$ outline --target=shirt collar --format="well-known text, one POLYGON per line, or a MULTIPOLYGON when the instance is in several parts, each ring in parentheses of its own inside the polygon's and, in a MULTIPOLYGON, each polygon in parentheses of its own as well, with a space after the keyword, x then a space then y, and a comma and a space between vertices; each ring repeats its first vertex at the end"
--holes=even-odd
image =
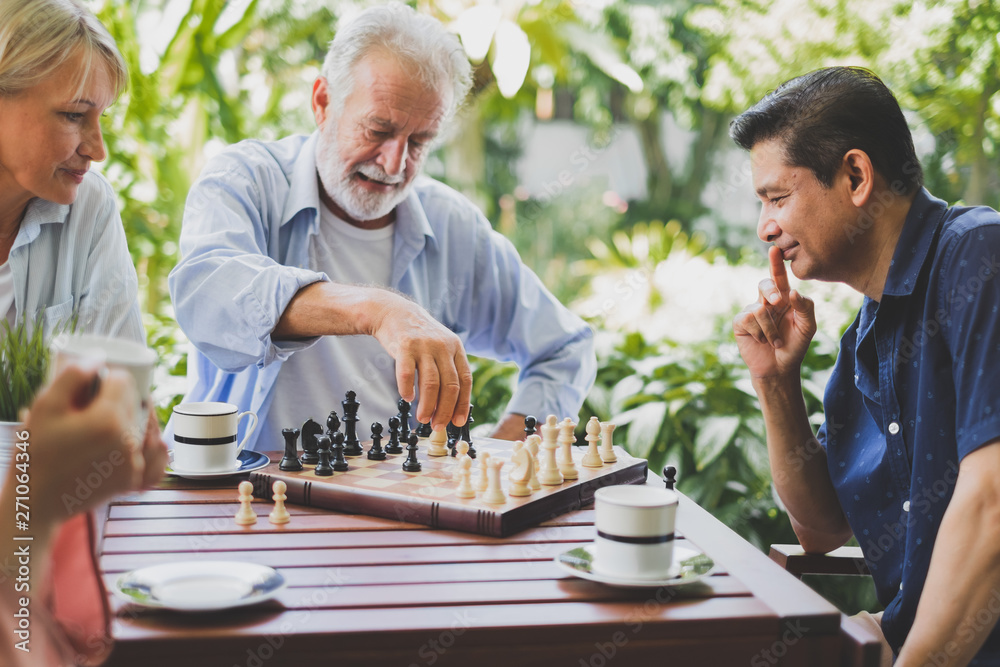
POLYGON ((427 177, 418 176, 405 199, 396 208, 396 238, 412 246, 420 248, 428 241, 437 247, 437 240, 417 193, 419 182, 427 177))
POLYGON ((919 273, 924 264, 934 238, 934 232, 940 223, 948 205, 943 201, 932 196, 925 188, 921 188, 916 194, 908 212, 891 262, 882 295, 891 296, 905 296, 911 294, 915 287, 919 273))
POLYGON ((60 224, 65 222, 69 215, 70 206, 59 204, 39 198, 35 198, 30 201, 20 226, 18 234, 12 247, 11 251, 23 245, 27 245, 34 241, 40 234, 42 225, 47 224, 60 224))
POLYGON ((318 129, 306 140, 294 162, 290 182, 290 188, 281 221, 282 227, 297 216, 300 212, 311 209, 311 233, 318 233, 318 215, 321 203, 319 194, 318 177, 316 166, 316 147, 318 135, 318 129))

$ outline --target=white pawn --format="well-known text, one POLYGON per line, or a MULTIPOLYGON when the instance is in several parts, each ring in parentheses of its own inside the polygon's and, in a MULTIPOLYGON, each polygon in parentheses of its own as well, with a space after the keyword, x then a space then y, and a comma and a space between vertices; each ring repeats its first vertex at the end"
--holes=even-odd
POLYGON ((446 445, 447 441, 447 436, 446 431, 442 429, 443 430, 434 430, 430 436, 427 451, 428 456, 438 457, 445 456, 449 453, 446 445))
POLYGON ((486 491, 488 484, 488 462, 491 456, 489 452, 484 451, 480 453, 478 458, 479 464, 479 471, 480 473, 474 485, 474 489, 477 491, 482 492, 486 491))
POLYGON ((541 489, 541 484, 538 477, 539 463, 539 446, 541 442, 541 435, 533 434, 527 437, 525 444, 525 448, 529 450, 532 456, 534 464, 532 470, 532 474, 529 483, 529 487, 533 492, 541 489))
POLYGON ((470 456, 462 459, 459 465, 460 480, 459 485, 456 491, 456 496, 460 498, 475 498, 476 492, 470 483, 471 473, 471 468, 472 460, 470 456))
POLYGON ((504 463, 503 459, 496 458, 492 458, 487 462, 488 482, 488 486, 481 499, 484 502, 492 504, 502 504, 506 502, 506 496, 502 489, 500 473, 504 463))
POLYGON ((599 420, 596 416, 592 416, 588 422, 586 428, 586 434, 585 438, 588 443, 588 448, 581 462, 582 465, 586 467, 598 468, 603 466, 603 461, 598 450, 598 443, 600 440, 600 434, 601 426, 599 420))
POLYGON ((541 484, 550 486, 562 484, 564 480, 556 461, 556 456, 558 429, 557 418, 553 415, 548 415, 546 423, 542 425, 541 462, 541 470, 539 474, 539 480, 541 484))
POLYGON ((253 498, 253 484, 248 481, 243 481, 238 485, 240 508, 235 516, 235 521, 237 525, 252 525, 256 523, 257 517, 251 506, 253 498))
POLYGON ((520 441, 514 442, 513 455, 511 460, 512 468, 509 474, 510 486, 510 496, 522 497, 531 495, 532 491, 529 487, 529 482, 533 475, 534 465, 534 460, 529 449, 524 447, 524 443, 520 441))
POLYGON ((470 444, 463 440, 461 440, 455 444, 456 454, 456 466, 453 475, 453 481, 458 482, 460 478, 462 462, 465 459, 472 459, 468 454, 470 448, 470 444))
POLYGON ((568 480, 577 479, 579 475, 573 459, 572 445, 576 442, 574 433, 575 425, 570 418, 566 417, 559 427, 560 432, 558 442, 562 448, 562 456, 559 465, 559 470, 564 478, 568 480))
POLYGON ((272 489, 273 493, 274 507, 269 516, 270 523, 279 525, 290 522, 290 515, 285 507, 286 493, 287 487, 284 481, 279 480, 274 482, 272 489))
POLYGON ((602 436, 600 454, 604 463, 615 463, 617 459, 613 446, 612 434, 617 425, 611 422, 601 422, 602 436))

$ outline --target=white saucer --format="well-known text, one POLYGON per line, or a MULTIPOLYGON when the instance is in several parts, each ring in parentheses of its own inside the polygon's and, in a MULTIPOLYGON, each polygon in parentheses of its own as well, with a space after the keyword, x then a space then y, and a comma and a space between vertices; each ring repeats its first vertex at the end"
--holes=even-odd
POLYGON ((250 605, 272 598, 287 585, 284 577, 274 569, 266 566, 236 561, 189 561, 163 564, 139 569, 120 575, 112 591, 124 600, 144 606, 189 612, 212 611, 250 605))
POLYGON ((690 547, 675 545, 673 552, 673 561, 670 571, 672 576, 656 579, 639 579, 607 575, 593 570, 594 545, 590 543, 559 554, 555 559, 558 566, 575 576, 613 586, 643 588, 675 586, 696 582, 708 576, 713 572, 715 565, 713 560, 701 551, 690 547))
POLYGON ((270 464, 270 459, 264 454, 260 452, 243 450, 238 456, 237 464, 231 471, 213 472, 205 472, 185 471, 171 468, 168 464, 166 468, 167 474, 185 478, 202 480, 211 479, 220 479, 234 475, 248 473, 262 468, 270 464))

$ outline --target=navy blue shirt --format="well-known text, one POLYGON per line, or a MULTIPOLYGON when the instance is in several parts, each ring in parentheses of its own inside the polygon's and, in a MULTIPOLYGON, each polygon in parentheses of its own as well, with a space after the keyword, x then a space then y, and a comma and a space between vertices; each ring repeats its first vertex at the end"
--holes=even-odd
MULTIPOLYGON (((818 437, 827 449, 829 469, 841 505, 872 572, 879 600, 886 607, 881 624, 887 639, 897 653, 910 630, 925 581, 937 532, 954 490, 961 459, 1000 435, 1000 214, 987 207, 951 208, 922 189, 913 201, 892 260, 880 303, 866 298, 857 317, 842 339, 840 353, 824 396, 825 422, 818 437)), ((974 664, 1000 664, 1000 630, 993 631, 974 664)), ((959 642, 973 630, 965 627, 955 639, 959 642)))

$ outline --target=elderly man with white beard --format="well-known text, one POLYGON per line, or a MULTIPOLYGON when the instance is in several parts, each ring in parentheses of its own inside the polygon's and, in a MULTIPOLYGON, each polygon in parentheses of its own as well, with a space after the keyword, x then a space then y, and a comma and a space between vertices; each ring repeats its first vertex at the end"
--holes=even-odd
POLYGON ((435 20, 395 3, 368 9, 337 32, 310 98, 318 130, 310 136, 293 136, 273 142, 243 141, 211 158, 188 196, 180 240, 181 260, 170 275, 170 290, 178 322, 194 346, 188 367, 193 382, 185 401, 224 401, 257 413, 262 424, 248 442, 247 449, 280 449, 281 430, 312 418, 323 422, 349 390, 357 393, 361 423, 384 422, 397 411, 397 400, 418 401, 413 417, 438 429, 466 423, 473 380, 466 353, 513 361, 519 365, 518 385, 493 436, 516 440, 525 414, 576 416, 597 372, 590 328, 560 304, 521 261, 512 244, 493 231, 482 213, 462 195, 420 173, 425 160, 471 87, 471 68, 457 39, 435 20))

